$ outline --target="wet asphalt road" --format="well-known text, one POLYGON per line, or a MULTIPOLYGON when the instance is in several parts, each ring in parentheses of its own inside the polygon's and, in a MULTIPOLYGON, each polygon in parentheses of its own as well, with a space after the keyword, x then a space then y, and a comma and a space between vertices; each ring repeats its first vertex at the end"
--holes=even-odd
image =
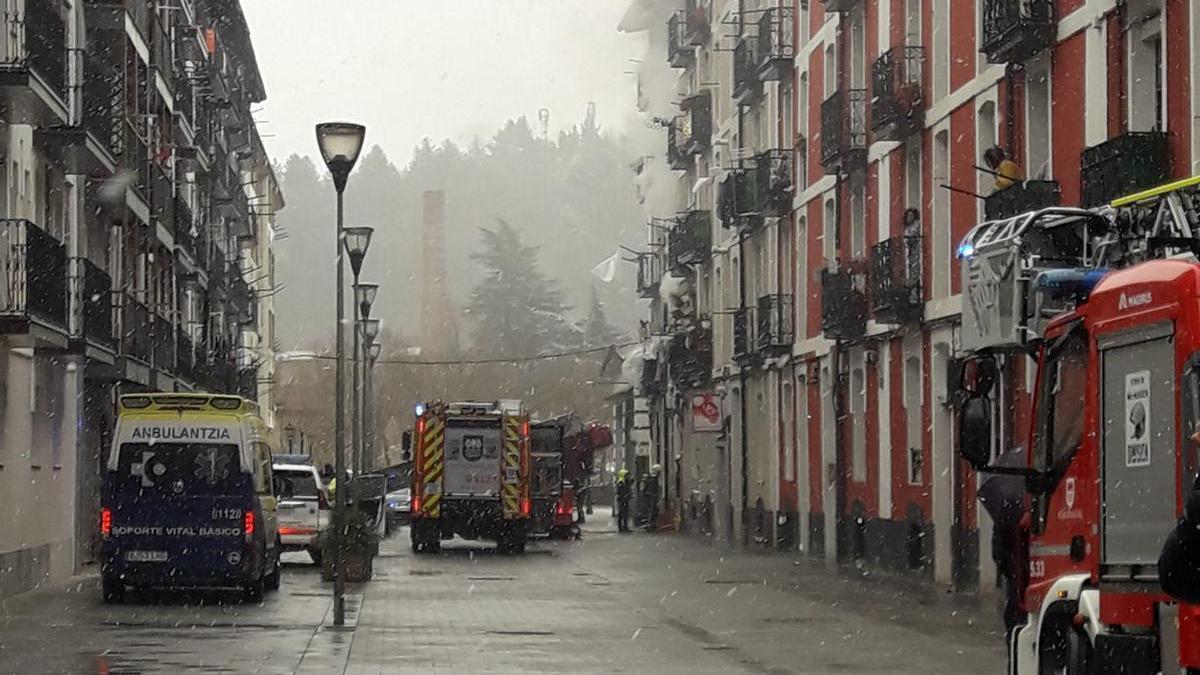
POLYGON ((409 552, 406 531, 385 542, 373 582, 350 590, 350 628, 339 631, 330 626, 329 587, 299 553, 286 568, 282 589, 259 604, 244 604, 228 594, 136 597, 124 606, 104 606, 94 576, 0 601, 0 673, 384 673, 438 670, 447 672, 862 673, 1002 673, 1004 653, 992 601, 953 596, 925 586, 839 576, 801 558, 728 552, 693 539, 641 533, 618 535, 598 511, 581 542, 538 542, 522 557, 503 556, 467 542, 454 542, 441 555, 416 557, 409 552))

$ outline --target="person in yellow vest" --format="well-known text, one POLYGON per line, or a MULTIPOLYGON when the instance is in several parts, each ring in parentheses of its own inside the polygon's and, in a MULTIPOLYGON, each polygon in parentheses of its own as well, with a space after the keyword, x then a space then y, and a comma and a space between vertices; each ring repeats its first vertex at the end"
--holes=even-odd
POLYGON ((1024 181, 1024 175, 1020 166, 1006 156, 1005 152, 1000 147, 992 147, 984 152, 984 162, 995 175, 994 187, 997 192, 1006 189, 1013 185, 1024 181))

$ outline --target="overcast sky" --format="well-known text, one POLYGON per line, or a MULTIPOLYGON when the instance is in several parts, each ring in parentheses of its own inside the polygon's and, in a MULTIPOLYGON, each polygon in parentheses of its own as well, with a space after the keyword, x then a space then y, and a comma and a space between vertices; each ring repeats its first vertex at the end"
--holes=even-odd
POLYGON ((633 110, 635 91, 629 59, 641 56, 640 38, 619 33, 615 29, 630 0, 296 0, 242 0, 269 99, 255 112, 269 153, 278 161, 293 153, 316 155, 313 126, 317 121, 346 119, 367 125, 367 145, 379 144, 400 165, 424 136, 467 143, 474 135, 486 139, 509 118, 526 114, 536 130, 539 108, 551 109, 551 131, 582 120, 588 101, 595 101, 601 126, 621 129, 633 110))

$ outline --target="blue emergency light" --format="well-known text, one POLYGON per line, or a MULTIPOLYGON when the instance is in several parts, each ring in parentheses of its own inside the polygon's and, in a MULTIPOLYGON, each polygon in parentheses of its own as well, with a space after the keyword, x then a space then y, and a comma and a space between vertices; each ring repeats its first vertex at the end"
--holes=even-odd
POLYGON ((1067 268, 1046 271, 1039 274, 1035 282, 1036 291, 1052 299, 1060 299, 1069 298, 1078 303, 1086 302, 1091 293, 1096 286, 1110 271, 1106 268, 1067 268))
POLYGON ((414 406, 414 413, 416 417, 420 417, 424 415, 425 409, 425 405, 419 403, 414 406))
POLYGON ((972 242, 968 241, 963 241, 957 249, 957 257, 960 259, 964 259, 972 257, 975 255, 975 248, 972 242))

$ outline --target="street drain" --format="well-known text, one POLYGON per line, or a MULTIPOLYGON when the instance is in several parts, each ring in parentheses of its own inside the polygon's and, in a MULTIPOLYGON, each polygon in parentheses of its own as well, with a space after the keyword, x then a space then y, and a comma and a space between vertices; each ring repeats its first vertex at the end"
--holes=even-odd
POLYGON ((722 644, 720 645, 707 645, 702 647, 702 651, 728 651, 733 649, 731 646, 722 644))
POLYGON ((786 624, 790 625, 799 624, 805 624, 813 621, 813 617, 768 617, 760 619, 760 622, 768 624, 786 624))
POLYGON ((742 579, 709 579, 704 581, 704 583, 714 585, 765 585, 764 580, 742 579))
POLYGON ((491 630, 485 631, 485 634, 491 635, 514 636, 550 636, 555 635, 555 631, 541 630, 521 630, 515 629, 513 630, 491 630))
POLYGON ((512 581, 516 578, 508 576, 470 576, 466 578, 469 581, 512 581))
POLYGON ((409 570, 409 575, 414 576, 437 576, 441 574, 441 572, 436 570, 409 570))

